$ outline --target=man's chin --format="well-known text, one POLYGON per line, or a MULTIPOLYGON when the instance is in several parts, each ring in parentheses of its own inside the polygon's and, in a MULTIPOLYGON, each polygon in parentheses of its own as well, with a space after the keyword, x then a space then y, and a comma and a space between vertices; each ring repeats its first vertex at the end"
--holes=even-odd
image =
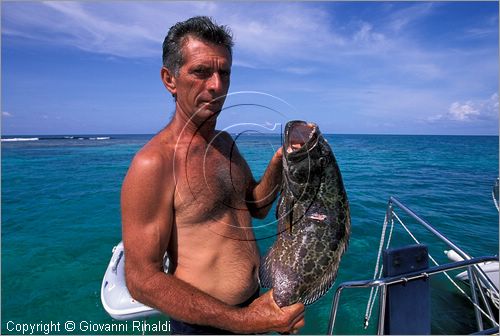
POLYGON ((203 124, 211 120, 215 120, 218 116, 221 111, 220 109, 216 110, 214 109, 200 108, 193 117, 193 121, 195 121, 195 123, 199 123, 203 124))
POLYGON ((221 111, 221 107, 217 106, 205 106, 201 108, 200 108, 198 112, 199 115, 208 116, 206 117, 217 116, 221 111))

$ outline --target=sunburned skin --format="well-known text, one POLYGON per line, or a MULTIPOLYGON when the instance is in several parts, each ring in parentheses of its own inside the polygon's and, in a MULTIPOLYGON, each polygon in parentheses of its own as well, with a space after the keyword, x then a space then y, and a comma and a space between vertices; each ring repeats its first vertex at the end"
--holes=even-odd
POLYGON ((219 134, 209 143, 203 139, 196 139, 187 144, 180 145, 176 148, 175 163, 177 170, 174 203, 176 211, 176 219, 172 234, 175 244, 169 245, 170 253, 175 257, 172 261, 174 265, 174 275, 220 300, 231 305, 239 304, 249 298, 258 289, 258 274, 259 255, 251 225, 251 217, 243 196, 253 179, 249 168, 232 143, 231 137, 226 134, 219 134))
POLYGON ((254 295, 258 288, 259 255, 251 226, 251 218, 265 218, 278 191, 281 180, 282 156, 281 148, 274 154, 260 181, 255 181, 248 166, 228 134, 215 129, 216 119, 222 108, 230 83, 231 55, 224 46, 209 43, 187 36, 182 46, 183 62, 177 74, 163 67, 160 74, 164 85, 170 94, 176 98, 175 114, 169 124, 149 141, 135 156, 123 184, 121 197, 122 219, 122 232, 126 258, 125 269, 127 286, 133 298, 164 313, 177 321, 204 326, 211 326, 236 333, 295 332, 304 325, 304 306, 300 304, 279 308, 273 298, 270 290, 244 307, 236 307, 254 295), (172 266, 166 275, 162 270, 165 251, 169 254, 172 266))

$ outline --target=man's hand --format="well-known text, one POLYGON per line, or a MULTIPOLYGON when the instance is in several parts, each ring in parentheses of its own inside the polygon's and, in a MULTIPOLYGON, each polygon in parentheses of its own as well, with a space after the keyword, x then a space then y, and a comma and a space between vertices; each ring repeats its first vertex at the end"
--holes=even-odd
POLYGON ((299 329, 305 325, 304 315, 305 311, 305 306, 301 303, 297 303, 286 307, 280 308, 276 303, 272 295, 272 290, 269 290, 254 301, 246 308, 243 309, 245 314, 244 319, 248 321, 248 330, 243 330, 240 332, 246 332, 259 333, 273 331, 284 333, 297 333, 299 329))

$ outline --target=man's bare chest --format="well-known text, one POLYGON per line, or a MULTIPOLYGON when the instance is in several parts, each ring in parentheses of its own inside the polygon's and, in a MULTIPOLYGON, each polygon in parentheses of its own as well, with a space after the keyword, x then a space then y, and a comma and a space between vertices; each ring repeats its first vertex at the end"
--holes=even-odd
POLYGON ((247 191, 252 178, 248 166, 239 153, 230 146, 223 146, 219 144, 204 146, 189 146, 176 161, 176 210, 182 211, 200 209, 210 212, 218 212, 235 208, 246 207, 245 200, 247 191))

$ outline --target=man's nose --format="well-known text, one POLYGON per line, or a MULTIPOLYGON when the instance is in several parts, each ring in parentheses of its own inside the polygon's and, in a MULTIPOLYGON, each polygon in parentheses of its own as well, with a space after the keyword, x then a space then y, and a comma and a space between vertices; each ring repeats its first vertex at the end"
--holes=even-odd
POLYGON ((221 77, 219 73, 215 71, 212 75, 208 80, 207 87, 209 91, 219 92, 222 88, 223 85, 221 77))

